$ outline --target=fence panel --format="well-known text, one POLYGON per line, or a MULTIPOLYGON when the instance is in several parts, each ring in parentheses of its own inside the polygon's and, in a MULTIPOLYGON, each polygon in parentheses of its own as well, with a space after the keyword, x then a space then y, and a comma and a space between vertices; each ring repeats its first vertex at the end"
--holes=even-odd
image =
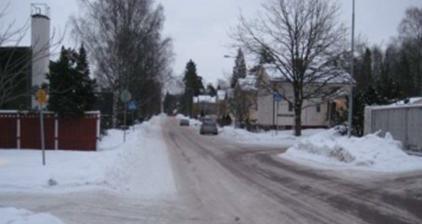
POLYGON ((83 118, 78 119, 76 118, 59 118, 59 148, 65 150, 73 150, 75 149, 87 151, 94 150, 96 149, 97 133, 97 115, 87 115, 83 118))
POLYGON ((17 148, 17 114, 11 113, 0 113, 0 147, 3 148, 11 149, 13 148, 17 148))
POLYGON ((418 149, 422 149, 422 107, 418 108, 413 108, 408 111, 408 123, 407 130, 408 136, 407 143, 409 148, 414 150, 418 149))
MULTIPOLYGON (((41 149, 41 138, 40 123, 40 119, 38 114, 24 114, 20 116, 21 124, 21 149, 41 149)), ((45 142, 45 149, 54 149, 54 114, 45 114, 44 117, 45 142)))
POLYGON ((392 134, 394 138, 401 141, 407 149, 416 150, 422 151, 422 106, 415 105, 409 106, 391 107, 387 106, 383 107, 366 107, 365 116, 365 125, 370 127, 365 127, 365 134, 372 133, 381 130, 383 133, 388 132, 392 134))
MULTIPOLYGON (((47 149, 76 150, 89 151, 95 151, 97 146, 97 141, 99 136, 100 120, 100 112, 87 112, 83 118, 58 118, 52 113, 46 113, 44 117, 45 145, 47 149)), ((40 126, 40 121, 39 114, 28 112, 6 111, 0 111, 0 148, 5 149, 14 149, 18 148, 27 149, 41 149, 40 126)))

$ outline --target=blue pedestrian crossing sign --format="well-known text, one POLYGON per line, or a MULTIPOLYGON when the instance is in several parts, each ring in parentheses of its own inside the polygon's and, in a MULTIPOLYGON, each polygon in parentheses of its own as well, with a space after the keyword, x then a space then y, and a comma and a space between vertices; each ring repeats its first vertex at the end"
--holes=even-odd
POLYGON ((137 110, 137 102, 134 100, 132 100, 128 102, 128 109, 132 111, 137 110))
POLYGON ((280 93, 276 92, 274 92, 273 95, 273 100, 277 102, 278 102, 282 101, 283 97, 280 93))

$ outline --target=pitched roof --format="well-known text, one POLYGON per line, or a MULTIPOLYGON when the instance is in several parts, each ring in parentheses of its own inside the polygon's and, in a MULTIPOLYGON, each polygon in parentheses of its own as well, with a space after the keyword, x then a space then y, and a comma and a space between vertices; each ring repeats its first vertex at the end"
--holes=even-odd
POLYGON ((238 79, 238 86, 239 86, 241 90, 248 91, 253 91, 257 90, 257 77, 254 75, 248 75, 244 78, 242 78, 238 79))
MULTIPOLYGON (((350 74, 342 69, 331 67, 333 68, 325 68, 324 70, 318 71, 313 72, 312 70, 308 70, 307 74, 305 74, 305 82, 325 83, 336 84, 349 84, 354 81, 350 74)), ((264 69, 265 73, 269 77, 271 81, 285 82, 287 80, 286 76, 282 74, 278 67, 272 64, 265 64, 260 68, 264 69)))
POLYGON ((193 97, 193 103, 216 103, 217 98, 215 97, 214 97, 207 95, 198 95, 197 97, 193 97))

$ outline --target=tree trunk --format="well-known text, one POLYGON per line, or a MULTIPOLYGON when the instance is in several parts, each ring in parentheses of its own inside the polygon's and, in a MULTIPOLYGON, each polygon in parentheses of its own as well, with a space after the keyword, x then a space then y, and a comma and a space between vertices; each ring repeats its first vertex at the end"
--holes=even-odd
POLYGON ((295 113, 295 126, 294 128, 295 136, 301 136, 302 134, 302 121, 301 117, 302 111, 301 105, 299 106, 298 107, 296 102, 295 105, 294 109, 295 113))
POLYGON ((296 89, 294 86, 294 108, 295 118, 294 123, 295 121, 294 128, 294 132, 295 136, 301 136, 302 134, 302 118, 301 120, 302 108, 303 100, 300 94, 300 88, 296 87, 296 89))

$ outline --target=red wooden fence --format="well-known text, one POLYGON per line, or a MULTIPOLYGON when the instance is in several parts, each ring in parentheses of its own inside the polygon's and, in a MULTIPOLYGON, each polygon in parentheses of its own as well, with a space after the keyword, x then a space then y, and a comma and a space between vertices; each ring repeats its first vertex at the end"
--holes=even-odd
MULTIPOLYGON (((100 128, 100 112, 88 112, 81 118, 61 118, 56 116, 52 113, 47 112, 44 116, 45 144, 47 149, 94 151, 97 149, 97 142, 99 138, 100 128)), ((40 132, 40 119, 38 113, 28 112, 6 111, 0 111, 0 148, 11 149, 41 149, 40 132)))

